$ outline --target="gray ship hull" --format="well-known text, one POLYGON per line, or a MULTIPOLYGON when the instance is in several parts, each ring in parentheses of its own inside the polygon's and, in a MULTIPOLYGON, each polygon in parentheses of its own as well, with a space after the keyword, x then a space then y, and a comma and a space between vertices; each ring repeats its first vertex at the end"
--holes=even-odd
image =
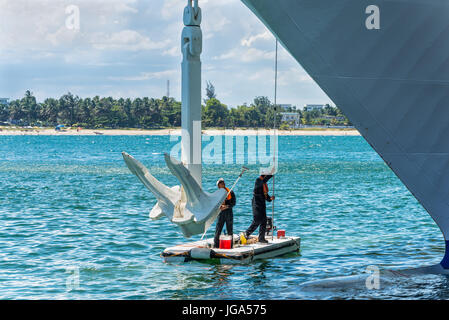
MULTIPOLYGON (((279 0, 242 0, 274 34, 282 44, 344 113, 370 144, 428 212, 441 229, 446 240, 446 248, 449 248, 449 50, 449 1, 443 0, 279 0), (370 10, 372 3, 377 6, 378 12, 370 10)), ((441 265, 449 269, 449 254, 448 249, 441 265)))

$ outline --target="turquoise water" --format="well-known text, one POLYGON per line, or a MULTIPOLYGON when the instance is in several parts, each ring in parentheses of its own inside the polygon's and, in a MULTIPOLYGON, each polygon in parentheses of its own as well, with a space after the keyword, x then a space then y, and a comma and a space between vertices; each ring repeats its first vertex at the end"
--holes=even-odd
MULTIPOLYGON (((154 222, 148 220, 148 212, 155 203, 154 198, 128 170, 121 157, 121 151, 127 151, 145 164, 156 177, 168 185, 174 185, 176 181, 165 166, 162 153, 168 151, 176 144, 166 136, 53 136, 0 136, 0 299, 323 299, 418 298, 449 299, 448 280, 445 276, 430 276, 412 279, 376 290, 335 290, 331 292, 307 292, 301 289, 301 283, 330 277, 364 273, 367 266, 374 265, 383 268, 414 267, 438 263, 443 255, 443 237, 431 218, 365 141, 360 137, 280 137, 279 173, 276 179, 276 225, 302 238, 301 256, 296 254, 246 265, 211 265, 194 262, 176 265, 164 263, 159 255, 166 247, 185 241, 174 225, 164 219, 154 222), (78 282, 72 281, 79 272, 78 282)), ((258 165, 248 165, 252 170, 244 176, 236 188, 237 204, 234 211, 235 232, 245 230, 251 221, 251 192, 258 165)), ((240 172, 240 165, 206 164, 203 173, 205 190, 214 190, 217 177, 223 177, 231 183, 240 172)))

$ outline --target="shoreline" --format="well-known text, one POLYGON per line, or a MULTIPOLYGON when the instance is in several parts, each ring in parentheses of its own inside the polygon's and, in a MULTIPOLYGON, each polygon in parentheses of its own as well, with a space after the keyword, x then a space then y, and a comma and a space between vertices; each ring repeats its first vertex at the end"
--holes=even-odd
MULTIPOLYGON (((82 129, 78 131, 75 129, 69 129, 61 131, 57 131, 53 128, 44 128, 22 129, 4 127, 0 129, 0 136, 15 136, 19 135, 40 136, 103 136, 156 136, 181 135, 181 129, 139 130, 141 129, 82 129)), ((285 130, 277 130, 278 136, 360 136, 360 133, 354 129, 312 129, 285 130)), ((201 132, 207 136, 224 135, 239 136, 262 135, 273 135, 274 130, 266 129, 261 129, 257 130, 251 129, 206 129, 201 132)))

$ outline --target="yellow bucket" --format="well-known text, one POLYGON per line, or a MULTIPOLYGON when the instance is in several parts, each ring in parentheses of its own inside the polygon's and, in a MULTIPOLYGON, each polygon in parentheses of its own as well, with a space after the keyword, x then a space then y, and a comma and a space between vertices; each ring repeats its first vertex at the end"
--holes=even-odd
POLYGON ((240 234, 240 242, 243 246, 244 245, 247 243, 247 240, 243 234, 244 233, 240 234))

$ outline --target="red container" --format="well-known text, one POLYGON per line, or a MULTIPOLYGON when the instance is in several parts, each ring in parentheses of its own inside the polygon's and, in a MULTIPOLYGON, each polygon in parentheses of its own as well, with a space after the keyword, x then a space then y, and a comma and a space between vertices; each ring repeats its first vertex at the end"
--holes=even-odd
POLYGON ((277 232, 277 237, 278 239, 282 237, 285 237, 285 230, 279 229, 277 232))
POLYGON ((231 249, 232 247, 232 238, 229 236, 222 236, 220 237, 219 248, 222 249, 231 249))

